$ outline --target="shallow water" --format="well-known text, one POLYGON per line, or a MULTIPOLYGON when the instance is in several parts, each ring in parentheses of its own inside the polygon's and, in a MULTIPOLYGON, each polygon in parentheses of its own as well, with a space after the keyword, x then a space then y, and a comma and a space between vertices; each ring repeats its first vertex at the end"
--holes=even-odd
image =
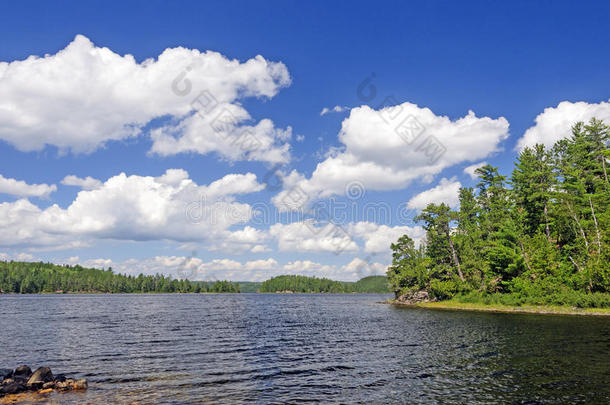
POLYGON ((73 404, 137 403, 142 404, 219 403, 443 403, 447 404, 506 403, 610 403, 610 318, 539 315, 499 314, 400 308, 377 303, 389 297, 382 295, 220 294, 176 295, 60 295, 0 296, 0 367, 13 368, 21 364, 50 366, 54 372, 87 378, 91 388, 84 393, 53 394, 45 400, 50 403, 73 404))

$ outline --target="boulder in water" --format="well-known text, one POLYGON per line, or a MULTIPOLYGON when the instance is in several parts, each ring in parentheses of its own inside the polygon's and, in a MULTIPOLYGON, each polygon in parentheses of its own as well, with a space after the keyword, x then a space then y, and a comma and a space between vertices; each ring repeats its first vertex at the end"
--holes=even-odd
POLYGON ((22 365, 22 366, 17 367, 13 373, 13 377, 16 379, 29 379, 29 378, 32 374, 32 372, 30 368, 26 365, 22 365))
POLYGON ((54 377, 49 367, 39 367, 31 376, 27 381, 27 385, 31 387, 41 388, 43 384, 54 381, 54 377))

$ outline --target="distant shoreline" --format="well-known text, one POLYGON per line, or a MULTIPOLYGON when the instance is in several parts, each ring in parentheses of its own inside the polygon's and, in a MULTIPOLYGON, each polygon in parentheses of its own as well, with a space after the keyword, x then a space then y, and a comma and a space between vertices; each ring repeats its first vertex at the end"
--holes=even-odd
POLYGON ((267 295, 271 294, 282 295, 291 295, 302 294, 313 295, 317 294, 330 295, 352 295, 356 294, 367 295, 392 295, 388 292, 288 292, 284 291, 272 292, 202 292, 198 293, 192 292, 126 292, 128 293, 96 292, 85 291, 81 292, 67 292, 63 293, 53 292, 27 293, 0 293, 0 297, 5 296, 30 296, 34 295, 39 296, 47 296, 54 295, 58 296, 71 295, 230 295, 245 295, 250 294, 267 295))
POLYGON ((580 308, 565 306, 552 306, 544 305, 536 306, 532 305, 514 306, 495 304, 465 303, 450 300, 446 301, 428 302, 423 302, 411 304, 402 303, 395 300, 389 300, 384 303, 400 307, 419 308, 441 310, 503 313, 557 315, 586 316, 610 316, 610 308, 580 308))

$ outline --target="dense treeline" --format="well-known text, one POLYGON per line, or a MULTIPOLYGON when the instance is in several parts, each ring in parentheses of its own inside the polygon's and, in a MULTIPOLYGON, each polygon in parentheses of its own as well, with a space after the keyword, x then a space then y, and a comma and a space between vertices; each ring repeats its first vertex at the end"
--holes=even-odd
POLYGON ((160 275, 148 276, 143 275, 133 276, 114 273, 112 269, 104 270, 85 268, 81 266, 61 265, 39 262, 30 262, 0 261, 0 293, 93 293, 205 293, 276 292, 280 291, 337 293, 354 292, 371 293, 390 292, 386 276, 370 276, 355 282, 344 282, 301 276, 281 276, 263 282, 195 281, 174 279, 160 275))
POLYGON ((160 275, 150 276, 139 275, 131 276, 113 273, 112 269, 104 270, 85 268, 78 265, 74 266, 67 265, 62 266, 49 263, 7 262, 0 261, 0 292, 7 293, 97 292, 106 293, 175 293, 226 292, 239 293, 239 285, 227 281, 207 282, 192 282, 188 280, 178 280, 160 275))
POLYGON ((380 275, 375 275, 362 278, 354 283, 347 283, 353 290, 349 292, 368 293, 390 293, 390 288, 387 277, 380 275))
POLYGON ((460 208, 453 210, 445 204, 430 204, 416 218, 427 230, 425 243, 417 249, 412 239, 405 235, 392 245, 393 261, 387 272, 393 290, 398 295, 415 290, 426 290, 432 297, 514 304, 562 304, 589 307, 610 306, 610 184, 608 176, 610 127, 597 120, 591 120, 588 124, 578 123, 572 129, 572 138, 561 140, 549 149, 541 145, 524 149, 519 155, 509 179, 498 172, 497 168, 487 165, 476 170, 479 178, 477 189, 462 188, 459 193, 460 208))
POLYGON ((325 278, 310 277, 297 275, 282 275, 267 280, 260 285, 259 292, 263 293, 280 292, 311 293, 351 293, 355 292, 364 293, 385 293, 390 291, 388 284, 387 277, 383 276, 372 276, 366 277, 356 282, 346 282, 336 281, 325 278))

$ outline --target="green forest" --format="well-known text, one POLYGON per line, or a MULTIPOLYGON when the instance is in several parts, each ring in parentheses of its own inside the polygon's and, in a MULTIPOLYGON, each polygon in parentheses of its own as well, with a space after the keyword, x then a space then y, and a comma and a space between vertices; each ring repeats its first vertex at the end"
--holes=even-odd
POLYGON ((404 235, 392 246, 393 260, 387 273, 392 289, 397 297, 416 291, 426 291, 432 298, 509 305, 569 305, 579 307, 610 307, 610 184, 608 176, 610 127, 594 119, 587 123, 578 123, 572 127, 572 135, 547 148, 541 145, 524 149, 518 156, 510 177, 499 173, 498 168, 488 165, 477 169, 478 181, 476 188, 460 188, 458 209, 452 209, 445 204, 430 204, 415 218, 426 230, 425 242, 417 248, 410 236, 404 235))
POLYGON ((356 282, 346 282, 336 281, 325 278, 310 277, 297 275, 282 275, 267 280, 260 285, 259 292, 264 293, 283 292, 306 293, 385 293, 390 292, 387 277, 383 276, 368 276, 356 282))
POLYGON ((273 278, 264 282, 194 281, 174 279, 160 275, 148 276, 143 275, 133 276, 114 273, 112 268, 105 270, 86 268, 76 265, 58 265, 50 263, 30 262, 0 261, 0 293, 19 293, 23 294, 46 293, 210 293, 275 292, 290 290, 296 292, 316 292, 339 293, 350 292, 373 293, 385 293, 390 292, 386 276, 374 276, 366 277, 356 282, 344 282, 301 276, 282 276, 273 278))
POLYGON ((66 265, 61 266, 49 263, 35 262, 6 262, 0 261, 0 292, 5 293, 73 293, 77 292, 86 293, 94 292, 99 293, 203 293, 207 292, 222 293, 236 293, 240 292, 238 284, 226 281, 206 282, 195 282, 187 280, 173 279, 159 275, 147 276, 141 274, 137 276, 131 276, 114 273, 111 268, 107 270, 102 270, 66 265))

